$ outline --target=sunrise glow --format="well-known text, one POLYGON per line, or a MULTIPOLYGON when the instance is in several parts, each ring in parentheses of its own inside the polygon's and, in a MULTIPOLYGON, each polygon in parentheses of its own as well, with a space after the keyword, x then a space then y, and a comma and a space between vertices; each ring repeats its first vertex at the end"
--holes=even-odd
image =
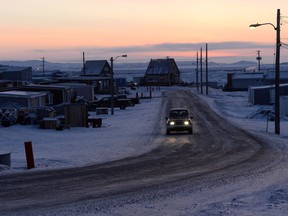
MULTIPOLYGON (((223 57, 238 56, 240 61, 242 56, 251 57, 251 61, 255 59, 256 50, 263 50, 267 56, 267 62, 271 62, 274 53, 275 31, 267 26, 252 30, 248 28, 251 23, 264 22, 276 23, 276 12, 279 7, 283 16, 281 28, 282 41, 287 44, 288 32, 288 5, 285 0, 275 1, 270 0, 242 1, 238 0, 234 1, 225 0, 215 1, 209 1, 183 0, 179 1, 169 0, 148 0, 144 1, 132 0, 53 0, 46 1, 32 0, 10 0, 1 3, 1 11, 0 60, 23 60, 38 59, 43 56, 53 62, 81 61, 81 52, 86 51, 88 59, 107 59, 111 56, 121 54, 129 54, 129 60, 147 61, 151 58, 161 58, 167 56, 191 59, 195 57, 197 52, 208 43, 211 50, 210 57, 223 57)), ((288 61, 287 48, 283 47, 281 51, 283 56, 282 61, 288 61)))

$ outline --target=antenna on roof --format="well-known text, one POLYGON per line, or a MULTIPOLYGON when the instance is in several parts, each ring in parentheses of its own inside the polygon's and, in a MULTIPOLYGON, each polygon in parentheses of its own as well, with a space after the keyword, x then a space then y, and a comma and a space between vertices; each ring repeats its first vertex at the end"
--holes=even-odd
POLYGON ((260 62, 262 58, 261 58, 260 54, 260 50, 257 51, 258 57, 257 55, 256 59, 258 62, 258 71, 260 71, 260 62))

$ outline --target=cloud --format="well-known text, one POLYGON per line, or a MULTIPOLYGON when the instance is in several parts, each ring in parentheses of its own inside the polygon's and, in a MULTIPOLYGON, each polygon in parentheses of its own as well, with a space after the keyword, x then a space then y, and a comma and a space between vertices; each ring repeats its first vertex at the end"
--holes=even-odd
MULTIPOLYGON (((152 44, 137 46, 110 47, 100 47, 86 48, 91 51, 93 50, 97 52, 109 52, 130 53, 153 52, 172 51, 178 52, 179 51, 186 52, 199 50, 200 48, 205 46, 205 43, 163 43, 159 44, 152 44)), ((273 47, 273 45, 266 43, 243 42, 232 41, 230 42, 216 42, 208 43, 209 49, 210 50, 223 50, 244 49, 250 49, 269 48, 273 47)))
MULTIPOLYGON (((200 51, 201 46, 205 50, 205 43, 161 43, 157 44, 151 44, 132 46, 128 46, 108 47, 100 46, 72 47, 57 49, 58 48, 44 49, 38 49, 27 51, 33 53, 33 56, 44 56, 48 59, 55 61, 59 61, 63 62, 68 61, 78 61, 82 60, 82 52, 85 52, 87 59, 108 59, 112 56, 127 54, 130 61, 134 60, 141 61, 145 59, 162 57, 167 55, 176 57, 184 59, 187 58, 191 58, 191 53, 198 51, 200 51)), ((208 47, 209 51, 219 51, 219 57, 225 57, 226 60, 231 56, 239 57, 247 54, 254 55, 254 50, 252 54, 251 50, 272 49, 274 48, 274 44, 264 43, 247 42, 239 41, 228 41, 224 42, 212 42, 208 43, 208 47), (226 51, 229 55, 223 55, 226 51)))
MULTIPOLYGON (((35 52, 39 52, 43 53, 48 52, 64 52, 69 51, 82 52, 84 51, 96 53, 133 53, 150 52, 148 53, 155 52, 161 52, 165 51, 178 52, 180 51, 185 52, 196 51, 200 49, 201 47, 205 47, 205 43, 161 43, 159 44, 151 44, 135 46, 106 47, 96 46, 92 47, 88 47, 60 49, 54 49, 48 50, 42 49, 32 50, 35 52)), ((209 50, 222 50, 245 49, 253 49, 268 48, 272 48, 273 44, 263 43, 248 42, 234 41, 226 42, 216 42, 208 43, 209 50)))

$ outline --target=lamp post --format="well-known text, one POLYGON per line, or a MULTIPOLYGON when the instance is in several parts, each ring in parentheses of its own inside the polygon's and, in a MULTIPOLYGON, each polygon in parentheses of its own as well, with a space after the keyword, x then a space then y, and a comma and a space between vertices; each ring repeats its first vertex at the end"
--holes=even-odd
POLYGON ((119 55, 121 56, 117 56, 113 58, 113 57, 110 58, 111 66, 111 76, 110 83, 111 99, 111 115, 114 115, 114 76, 113 63, 117 58, 122 57, 127 57, 127 55, 119 55))
POLYGON ((274 29, 276 32, 276 51, 275 70, 275 134, 280 134, 280 99, 279 101, 280 93, 279 85, 280 81, 280 48, 281 44, 280 39, 280 9, 277 9, 277 26, 273 25, 272 23, 252 24, 248 27, 253 28, 255 28, 264 25, 271 25, 274 29))

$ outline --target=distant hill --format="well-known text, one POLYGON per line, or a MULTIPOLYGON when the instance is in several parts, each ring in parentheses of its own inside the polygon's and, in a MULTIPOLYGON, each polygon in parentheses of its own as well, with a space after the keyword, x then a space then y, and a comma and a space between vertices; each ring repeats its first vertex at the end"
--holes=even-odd
POLYGON ((231 65, 257 65, 257 63, 253 61, 238 61, 240 62, 231 63, 231 65))
MULTIPOLYGON (((54 63, 45 61, 44 66, 47 71, 59 70, 64 71, 80 71, 82 68, 82 64, 80 63, 54 63)), ((28 67, 32 67, 32 70, 42 70, 43 62, 40 60, 30 60, 26 61, 0 61, 0 65, 17 66, 28 67)))
MULTIPOLYGON (((81 71, 82 67, 83 67, 82 63, 56 63, 45 61, 44 67, 46 71, 51 71, 55 70, 66 71, 77 72, 81 71)), ((257 62, 251 61, 240 61, 233 63, 217 63, 211 61, 208 65, 209 68, 246 68, 257 67, 257 62)), ((29 60, 27 61, 0 61, 0 65, 19 66, 28 67, 32 67, 33 71, 42 70, 42 60, 29 60)), ((114 69, 117 70, 145 70, 150 62, 141 62, 127 63, 117 62, 117 64, 114 64, 114 69)), ((176 61, 179 68, 196 68, 196 61, 176 61)), ((261 64, 261 68, 273 68, 275 64, 261 64)), ((287 68, 288 62, 284 62, 286 63, 281 63, 281 67, 287 68)), ((205 64, 202 65, 205 67, 205 64)))

